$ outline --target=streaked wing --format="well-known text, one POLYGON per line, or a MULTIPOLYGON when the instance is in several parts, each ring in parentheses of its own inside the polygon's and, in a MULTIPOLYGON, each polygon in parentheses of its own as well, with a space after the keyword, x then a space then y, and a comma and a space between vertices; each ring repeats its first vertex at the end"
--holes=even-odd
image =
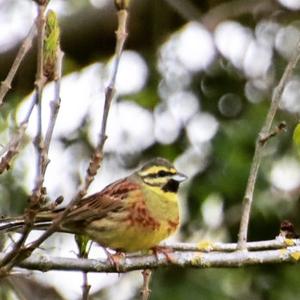
POLYGON ((109 185, 100 192, 96 193, 81 200, 77 206, 69 213, 64 222, 65 224, 69 222, 91 222, 96 219, 100 219, 106 216, 109 212, 121 209, 124 207, 124 200, 127 196, 129 192, 134 190, 139 189, 139 185, 125 178, 115 182, 109 185))

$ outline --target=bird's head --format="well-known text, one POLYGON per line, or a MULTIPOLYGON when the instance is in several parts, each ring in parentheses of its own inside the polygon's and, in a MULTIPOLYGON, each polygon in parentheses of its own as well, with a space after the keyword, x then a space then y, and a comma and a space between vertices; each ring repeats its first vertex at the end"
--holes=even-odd
POLYGON ((172 164, 167 160, 163 158, 156 158, 151 160, 144 165, 142 167, 138 172, 137 170, 137 175, 141 178, 144 183, 154 187, 159 187, 165 192, 177 192, 179 185, 182 181, 186 180, 188 177, 183 174, 178 172, 172 164))

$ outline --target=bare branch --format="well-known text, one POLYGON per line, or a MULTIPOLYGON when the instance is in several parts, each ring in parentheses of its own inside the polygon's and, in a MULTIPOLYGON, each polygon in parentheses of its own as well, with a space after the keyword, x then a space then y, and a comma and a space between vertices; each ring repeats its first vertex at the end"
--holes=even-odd
MULTIPOLYGON (((88 258, 91 248, 93 242, 86 236, 80 235, 75 235, 75 239, 78 249, 78 255, 77 253, 78 258, 88 258)), ((91 286, 88 282, 88 273, 86 272, 82 272, 83 277, 82 292, 82 300, 88 300, 89 296, 89 293, 91 286)))
POLYGON ((89 296, 89 292, 91 287, 91 285, 89 285, 88 280, 88 274, 87 272, 83 272, 83 282, 82 289, 83 291, 82 296, 82 300, 88 300, 89 296))
MULTIPOLYGON (((205 240, 198 243, 181 243, 163 244, 163 246, 170 248, 174 250, 183 251, 200 251, 205 252, 216 251, 231 252, 237 250, 237 243, 224 243, 208 241, 205 240)), ((247 242, 247 249, 250 251, 262 250, 273 249, 278 249, 286 247, 289 244, 296 245, 300 245, 297 240, 285 240, 280 238, 276 238, 278 239, 263 241, 247 242)))
POLYGON ((242 214, 239 231, 238 238, 238 247, 241 251, 246 249, 246 245, 251 208, 253 200, 253 195, 258 171, 262 158, 263 151, 263 147, 268 139, 265 137, 269 137, 272 124, 274 118, 279 105, 284 88, 286 84, 290 78, 300 58, 300 42, 298 42, 297 48, 294 55, 290 60, 287 65, 278 85, 277 86, 274 91, 270 107, 264 123, 256 141, 256 145, 249 176, 245 193, 243 201, 242 210, 242 214), (263 139, 266 142, 262 143, 263 139))
POLYGON ((35 25, 33 25, 29 32, 27 36, 21 45, 7 76, 4 81, 1 82, 0 91, 0 106, 3 104, 3 100, 8 91, 11 89, 11 85, 17 71, 19 67, 25 56, 31 47, 32 45, 32 41, 34 36, 35 30, 35 25))
POLYGON ((6 146, 2 148, 0 152, 0 156, 4 156, 1 158, 0 165, 0 174, 1 174, 6 170, 10 169, 10 164, 12 160, 17 154, 19 151, 26 130, 28 125, 29 120, 33 111, 36 101, 37 100, 33 99, 26 115, 23 121, 22 121, 17 129, 17 131, 6 146))
MULTIPOLYGON (((4 171, 9 169, 12 159, 16 156, 19 151, 28 123, 28 120, 25 121, 19 126, 16 133, 11 139, 11 140, 8 145, 5 146, 0 152, 0 156, 4 155, 3 156, 0 161, 0 173, 1 175, 4 171)), ((33 108, 35 104, 35 101, 33 101, 28 114, 30 116, 32 112, 33 108)))
MULTIPOLYGON (((60 93, 61 82, 62 72, 62 64, 64 53, 59 49, 57 54, 57 58, 55 71, 56 75, 55 74, 54 91, 54 99, 50 104, 51 108, 51 112, 50 119, 47 131, 45 136, 44 149, 47 154, 48 154, 51 141, 57 117, 61 102, 60 93)), ((43 170, 44 173, 47 170, 43 170)))
POLYGON ((46 82, 46 79, 44 75, 44 65, 43 60, 44 55, 43 50, 44 41, 45 25, 45 13, 46 5, 38 5, 38 9, 37 28, 38 32, 37 41, 37 69, 35 85, 36 93, 36 104, 38 111, 37 134, 34 142, 36 149, 38 159, 37 166, 35 185, 32 194, 30 198, 30 208, 40 207, 40 201, 42 197, 42 189, 44 178, 43 170, 46 163, 47 165, 47 156, 44 150, 44 144, 42 132, 42 97, 44 86, 46 82))

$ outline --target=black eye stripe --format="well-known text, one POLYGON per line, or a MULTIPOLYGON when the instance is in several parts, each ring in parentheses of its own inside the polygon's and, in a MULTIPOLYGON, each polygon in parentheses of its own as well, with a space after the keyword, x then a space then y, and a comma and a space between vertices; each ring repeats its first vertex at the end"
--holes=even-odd
POLYGON ((161 171, 154 173, 150 173, 142 177, 147 178, 153 178, 164 177, 171 176, 176 174, 175 172, 161 171))

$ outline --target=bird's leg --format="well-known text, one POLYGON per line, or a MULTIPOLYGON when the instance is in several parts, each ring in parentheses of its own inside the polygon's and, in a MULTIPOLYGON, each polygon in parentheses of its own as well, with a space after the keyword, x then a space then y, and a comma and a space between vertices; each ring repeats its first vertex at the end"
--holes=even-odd
POLYGON ((153 252, 157 260, 159 260, 159 258, 158 256, 160 253, 163 254, 169 263, 173 263, 173 258, 169 255, 175 251, 171 248, 164 246, 154 246, 156 247, 152 247, 151 249, 153 252))
POLYGON ((105 248, 103 248, 111 265, 115 267, 118 273, 120 272, 120 261, 126 257, 126 254, 123 252, 119 250, 117 250, 115 254, 110 253, 108 249, 104 247, 105 248))

